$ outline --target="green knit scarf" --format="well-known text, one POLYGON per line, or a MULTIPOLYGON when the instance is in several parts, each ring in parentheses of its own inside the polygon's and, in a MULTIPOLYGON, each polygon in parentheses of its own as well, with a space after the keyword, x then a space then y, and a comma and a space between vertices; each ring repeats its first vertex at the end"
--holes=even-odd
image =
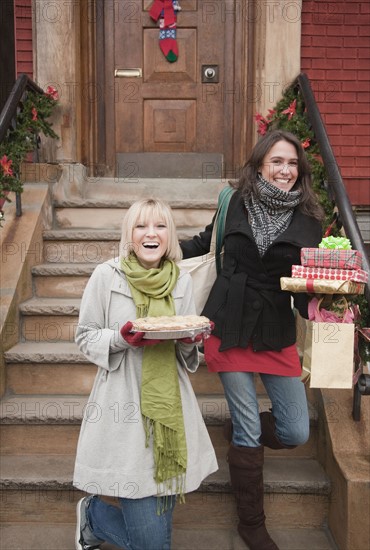
MULTIPOLYGON (((153 434, 153 448, 155 468, 154 478, 158 485, 164 482, 167 495, 177 493, 182 501, 184 494, 184 484, 187 462, 187 450, 183 415, 176 361, 175 344, 171 339, 157 345, 145 347, 143 352, 141 398, 141 408, 146 434, 146 446, 148 446, 150 435, 153 434)), ((121 268, 126 276, 136 308, 137 317, 169 315, 175 314, 174 300, 171 294, 179 275, 179 268, 173 261, 164 260, 159 268, 144 269, 134 255, 126 259, 121 259, 121 268)))

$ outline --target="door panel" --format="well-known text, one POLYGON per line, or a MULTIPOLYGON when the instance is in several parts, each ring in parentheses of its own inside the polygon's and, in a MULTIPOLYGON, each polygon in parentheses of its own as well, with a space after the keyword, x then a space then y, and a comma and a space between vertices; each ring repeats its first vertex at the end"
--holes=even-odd
POLYGON ((177 40, 179 47, 179 59, 174 63, 170 63, 166 60, 159 47, 158 40, 158 29, 145 29, 144 34, 144 76, 143 74, 145 84, 152 82, 175 83, 196 82, 197 78, 196 70, 197 66, 196 53, 196 29, 179 29, 177 32, 177 40))
POLYGON ((144 151, 159 152, 191 152, 196 150, 196 104, 195 100, 177 100, 149 99, 144 101, 144 151))
MULTIPOLYGON (((192 0, 180 0, 182 10, 177 15, 177 37, 179 56, 175 63, 168 63, 159 47, 159 26, 149 17, 148 10, 152 4, 152 0, 106 0, 104 7, 105 31, 105 76, 107 135, 107 157, 123 153, 167 152, 176 153, 217 153, 223 155, 226 161, 232 159, 232 141, 234 106, 234 93, 224 93, 225 88, 232 90, 234 86, 234 37, 235 23, 233 16, 223 17, 221 10, 210 19, 209 10, 215 3, 192 0), (202 83, 202 66, 217 65, 219 69, 219 83, 202 83), (138 68, 142 70, 142 78, 114 78, 114 70, 138 68)), ((217 0, 217 5, 226 3, 230 14, 236 0, 217 0)))

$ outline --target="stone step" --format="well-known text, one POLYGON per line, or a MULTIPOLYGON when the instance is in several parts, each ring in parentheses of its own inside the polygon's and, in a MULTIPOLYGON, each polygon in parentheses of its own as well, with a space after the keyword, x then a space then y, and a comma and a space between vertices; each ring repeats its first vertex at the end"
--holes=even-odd
POLYGON ((60 342, 74 342, 78 321, 78 316, 41 316, 33 316, 23 318, 20 342, 49 342, 53 343, 60 342))
MULTIPOLYGON (((24 395, 35 394, 53 395, 68 394, 83 394, 88 395, 91 390, 96 373, 96 366, 90 363, 75 364, 34 362, 32 363, 9 363, 7 369, 7 382, 8 390, 14 394, 20 394, 24 395)), ((197 394, 219 395, 223 393, 222 385, 217 374, 213 373, 209 373, 206 366, 202 363, 195 374, 189 374, 194 390, 197 394)))
MULTIPOLYGON (((4 424, 0 426, 0 432, 2 451, 2 455, 42 454, 43 453, 48 454, 75 455, 80 429, 80 422, 62 423, 39 424, 35 423, 17 424, 4 424)), ((309 441, 304 445, 298 447, 292 450, 281 450, 277 451, 266 448, 265 451, 266 456, 291 458, 294 457, 315 459, 317 455, 318 435, 316 426, 312 423, 309 441)), ((219 455, 226 456, 229 444, 224 438, 222 426, 218 425, 206 426, 213 445, 219 455)))
MULTIPOLYGON (((76 424, 81 422, 88 399, 88 395, 14 395, 8 394, 1 399, 0 404, 0 420, 3 425, 24 424, 52 425, 61 424, 76 424)), ((204 420, 208 426, 222 426, 226 418, 230 417, 228 406, 226 400, 223 395, 197 395, 198 404, 203 416, 204 420)), ((261 396, 260 405, 261 410, 267 410, 270 404, 270 402, 266 396, 261 396)), ((99 415, 98 404, 90 404, 90 409, 89 414, 93 415, 92 408, 96 406, 96 413, 99 415)))
POLYGON ((228 184, 229 179, 216 177, 212 177, 208 174, 203 178, 187 178, 183 177, 169 178, 159 176, 153 177, 121 178, 112 178, 106 177, 88 178, 81 189, 81 197, 71 200, 59 199, 59 195, 55 194, 55 202, 59 203, 64 202, 89 202, 93 204, 131 204, 135 201, 144 198, 155 198, 165 200, 174 208, 179 205, 194 204, 194 208, 212 205, 216 205, 218 195, 221 189, 228 184))
MULTIPOLYGON (((44 522, 73 523, 75 518, 75 504, 82 493, 71 485, 74 465, 74 456, 46 455, 8 455, 1 458, 2 522, 7 523, 22 522, 26 516, 31 523, 44 522)), ((266 457, 264 469, 265 506, 267 516, 271 525, 282 527, 315 528, 322 527, 326 519, 330 494, 330 482, 317 460, 294 458, 290 459, 266 457)), ((233 528, 236 521, 234 499, 231 492, 227 462, 224 458, 219 458, 219 470, 207 478, 196 492, 187 495, 186 505, 176 507, 174 521, 176 526, 183 528, 190 528, 195 525, 206 528, 233 528)))
MULTIPOLYGON (((121 205, 116 202, 109 201, 98 203, 81 200, 60 204, 54 206, 54 222, 57 229, 108 229, 112 230, 121 228, 123 218, 130 204, 125 202, 121 205)), ((214 213, 216 209, 216 205, 212 203, 202 206, 196 201, 192 203, 189 198, 189 201, 185 201, 177 206, 173 207, 173 216, 176 227, 189 228, 201 226, 203 227, 211 222, 214 213)))
MULTIPOLYGON (((2 451, 3 455, 42 454, 40 453, 75 455, 80 426, 87 402, 87 395, 70 395, 7 395, 0 401, 0 432, 2 451)), ((226 456, 228 445, 223 435, 223 425, 229 414, 227 403, 223 395, 208 395, 197 395, 197 400, 213 444, 216 450, 226 456)), ((274 451, 266 448, 266 455, 273 456, 288 457, 313 458, 317 456, 318 434, 316 409, 310 404, 310 419, 311 431, 309 440, 306 444, 291 450, 284 450, 274 451)), ((261 395, 259 399, 260 410, 269 410, 270 402, 265 395, 261 395)), ((99 416, 99 410, 97 404, 94 410, 90 407, 89 411, 99 416)))
MULTIPOLYGON (((90 390, 96 371, 96 367, 87 361, 85 356, 79 349, 76 343, 63 341, 53 342, 44 341, 40 342, 28 342, 18 343, 4 354, 11 383, 11 388, 14 394, 50 394, 50 396, 56 397, 61 394, 76 393, 79 378, 86 376, 89 381, 84 381, 85 392, 78 392, 86 397, 90 390), (62 391, 61 380, 67 374, 72 377, 71 381, 72 389, 66 379, 63 388, 68 388, 72 391, 62 391), (72 370, 76 369, 75 376, 72 370), (46 382, 47 376, 51 379, 46 382)), ((217 400, 219 395, 223 395, 223 389, 217 374, 208 372, 202 353, 200 359, 200 365, 196 374, 188 373, 197 394, 202 395, 209 394, 210 400, 217 400)), ((261 397, 265 394, 265 403, 263 408, 267 407, 270 402, 265 393, 264 387, 259 376, 255 374, 257 392, 261 397)), ((311 415, 316 417, 314 402, 311 408, 311 415)), ((308 388, 309 400, 314 399, 308 388)), ((7 400, 3 398, 2 403, 7 400)))
MULTIPOLYGON (((0 426, 0 431, 2 446, 2 455, 9 455, 54 454, 75 456, 80 429, 80 422, 76 420, 73 422, 67 423, 39 424, 35 423, 19 424, 4 424, 0 426)), ((226 457, 228 446, 228 442, 224 439, 221 426, 208 426, 208 430, 214 447, 218 453, 222 453, 226 457)), ((313 458, 314 454, 303 453, 303 448, 299 456, 309 458, 313 458)))
MULTIPOLYGON (((84 363, 28 362, 15 362, 8 364, 7 376, 8 390, 14 394, 50 394, 54 395, 67 394, 89 394, 96 374, 96 366, 90 363, 84 363)), ((223 393, 222 385, 217 374, 208 372, 206 366, 202 363, 195 374, 189 374, 191 382, 196 393, 201 394, 217 395, 223 393)))
POLYGON ((74 341, 75 330, 77 325, 81 300, 78 298, 56 298, 34 297, 20 304, 19 309, 22 316, 21 331, 21 342, 29 341, 38 342, 74 341))
MULTIPOLYGON (((48 394, 89 393, 97 369, 86 360, 82 360, 83 356, 74 343, 74 339, 77 326, 80 306, 80 300, 76 299, 48 298, 33 298, 20 304, 21 320, 21 341, 4 355, 8 364, 8 387, 14 394, 30 394, 35 393, 48 394), (58 355, 60 351, 63 357, 69 356, 66 365, 58 355), (80 355, 76 362, 76 352, 80 355), (71 368, 70 363, 78 363, 71 368)), ((189 375, 196 393, 223 394, 223 388, 217 374, 208 372, 203 354, 200 354, 200 366, 196 373, 189 375)), ((257 392, 264 393, 264 387, 256 373, 257 392)))
MULTIPOLYGON (((85 357, 73 341, 35 339, 25 342, 18 343, 4 354, 7 365, 9 390, 14 394, 48 394, 52 395, 69 394, 76 394, 89 395, 96 372, 96 366, 88 362, 85 357)), ((208 372, 203 354, 200 354, 200 365, 196 373, 188 373, 196 394, 208 394, 212 396, 223 395, 223 387, 217 374, 208 372)), ((37 311, 41 311, 42 306, 47 311, 53 310, 59 312, 55 300, 42 299, 25 302, 28 314, 34 309, 28 303, 33 301, 38 304, 37 311)), ((259 376, 255 374, 256 390, 261 396, 265 394, 265 390, 259 376)), ((65 308, 78 308, 78 302, 63 300, 65 308)), ((314 403, 314 397, 307 387, 308 398, 314 403)), ((312 405, 311 416, 315 415, 315 404, 312 405)), ((49 317, 45 316, 45 326, 47 327, 49 317)), ((39 335, 40 329, 34 329, 33 333, 39 335)), ((50 316, 50 326, 52 326, 54 316, 50 316)), ((76 318, 73 323, 78 323, 76 318)))
MULTIPOLYGON (((5 524, 1 525, 3 546, 4 550, 51 550, 75 550, 74 540, 75 532, 75 524, 70 523, 54 524, 47 523, 31 524, 25 523, 5 524)), ((182 529, 174 526, 172 537, 172 550, 245 550, 246 546, 237 533, 235 529, 215 529, 209 530, 198 528, 182 529)), ((330 534, 326 528, 306 529, 281 529, 273 526, 269 531, 274 540, 281 550, 333 550, 337 548, 333 542, 330 534)), ((101 550, 120 550, 116 546, 106 543, 101 545, 101 550)))
MULTIPOLYGON (((120 241, 121 235, 121 229, 114 230, 96 229, 81 229, 79 230, 66 228, 68 229, 47 229, 43 231, 43 240, 51 244, 53 242, 64 242, 68 243, 73 242, 79 243, 102 242, 116 242, 120 241)), ((204 226, 198 224, 193 227, 178 227, 177 232, 179 239, 187 239, 191 237, 204 229, 204 226)))
MULTIPOLYGON (((7 363, 8 389, 14 394, 48 394, 52 395, 69 394, 89 394, 96 374, 96 366, 88 362, 75 343, 73 337, 77 323, 77 317, 72 317, 71 325, 68 317, 50 316, 25 316, 22 325, 22 334, 28 340, 18 343, 5 353, 5 359, 7 363)), ((217 374, 208 372, 202 353, 200 359, 200 365, 196 374, 188 373, 196 394, 223 395, 223 387, 217 374)), ((55 306, 55 299, 48 305, 46 298, 42 305, 48 310, 55 306)), ((262 394, 263 388, 259 381, 257 388, 262 394)), ((41 310, 41 303, 38 302, 37 312, 41 310)), ((28 314, 32 310, 28 307, 28 314)), ((64 304, 67 309, 70 305, 64 304)))
POLYGON ((20 304, 19 310, 22 316, 21 329, 21 342, 47 342, 54 343, 60 341, 65 341, 74 342, 75 335, 80 307, 81 299, 65 298, 32 298, 20 304))
MULTIPOLYGON (((11 349, 7 356, 9 362, 8 373, 8 387, 14 394, 30 394, 34 393, 51 394, 82 394, 90 391, 97 368, 88 363, 72 366, 63 364, 55 357, 53 362, 49 364, 39 356, 38 362, 26 363, 19 362, 19 357, 13 362, 11 349)), ((77 326, 81 300, 73 298, 32 298, 20 304, 21 320, 21 344, 28 343, 40 344, 73 343, 77 326)), ((207 371, 203 356, 201 353, 201 363, 198 371, 190 376, 194 388, 197 393, 221 394, 224 390, 217 374, 207 371)), ((259 377, 256 375, 257 393, 263 393, 264 389, 259 377)), ((43 352, 48 348, 43 348, 43 352)))
POLYGON ((70 364, 81 363, 86 363, 86 359, 82 353, 74 342, 42 342, 41 344, 32 342, 28 342, 24 343, 19 343, 14 346, 4 354, 5 359, 7 363, 66 363, 70 364))
POLYGON ((7 387, 9 392, 16 395, 31 395, 35 394, 56 396, 61 395, 88 395, 91 390, 97 370, 95 365, 88 363, 54 363, 35 362, 31 363, 9 363, 7 366, 7 387))
MULTIPOLYGON (((98 230, 94 229, 82 230, 64 229, 66 230, 48 230, 43 232, 43 253, 39 261, 50 263, 100 263, 112 258, 119 256, 120 230, 98 230)), ((197 227, 179 227, 177 232, 179 240, 186 240, 197 234, 204 229, 204 225, 197 227)))
POLYGON ((20 304, 19 309, 20 313, 24 316, 64 316, 68 315, 77 316, 79 315, 81 300, 77 299, 59 298, 32 298, 20 304))
MULTIPOLYGON (((0 404, 0 417, 2 425, 25 424, 51 425, 62 424, 76 424, 81 422, 88 399, 88 395, 7 395, 2 398, 0 404)), ((197 401, 205 422, 210 426, 221 426, 230 415, 226 400, 223 395, 216 395, 212 396, 204 395, 197 395, 197 401)), ((262 395, 260 403, 261 409, 267 410, 269 406, 269 402, 267 398, 262 395)), ((89 414, 93 414, 92 408, 96 407, 96 414, 99 414, 98 404, 90 404, 89 414)))
POLYGON ((34 291, 35 296, 49 298, 81 298, 85 287, 94 269, 97 264, 89 263, 77 263, 79 264, 61 263, 56 264, 50 263, 48 264, 40 264, 32 268, 34 291))
MULTIPOLYGON (((89 394, 96 374, 96 366, 86 360, 74 343, 73 335, 77 324, 77 317, 73 318, 73 324, 68 321, 68 317, 64 318, 54 317, 31 317, 25 319, 22 325, 22 334, 27 340, 18 344, 6 352, 8 390, 15 394, 89 394)), ((199 394, 207 394, 214 395, 223 393, 223 387, 217 374, 209 372, 201 355, 201 363, 196 373, 189 375, 195 392, 199 394)))

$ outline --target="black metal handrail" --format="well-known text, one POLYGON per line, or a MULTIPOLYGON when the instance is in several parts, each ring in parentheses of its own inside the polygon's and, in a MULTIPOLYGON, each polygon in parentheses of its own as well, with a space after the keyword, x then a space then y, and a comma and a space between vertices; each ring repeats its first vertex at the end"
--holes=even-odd
MULTIPOLYGON (((25 92, 32 91, 41 94, 45 93, 40 87, 25 74, 21 74, 17 79, 7 100, 0 114, 0 143, 4 140, 9 129, 15 126, 16 122, 17 109, 18 109, 22 101, 25 92)), ((21 193, 16 193, 16 215, 19 216, 22 214, 21 201, 21 193)))
MULTIPOLYGON (((328 178, 327 182, 329 191, 337 207, 340 218, 342 224, 346 235, 351 241, 353 248, 361 252, 363 259, 363 266, 366 271, 370 273, 370 264, 365 245, 347 193, 342 178, 341 174, 332 149, 313 93, 311 88, 309 79, 305 73, 301 73, 297 78, 297 82, 299 86, 306 106, 307 112, 323 161, 328 178)), ((368 395, 369 380, 367 379, 370 375, 362 375, 354 387, 353 408, 352 415, 355 421, 360 421, 361 395, 368 395)), ((370 307, 370 280, 365 287, 365 297, 370 307)))

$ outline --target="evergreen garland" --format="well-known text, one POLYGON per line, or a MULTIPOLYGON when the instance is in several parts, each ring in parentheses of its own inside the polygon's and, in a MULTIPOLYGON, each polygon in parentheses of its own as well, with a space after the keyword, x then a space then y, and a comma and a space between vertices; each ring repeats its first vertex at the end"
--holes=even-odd
MULTIPOLYGON (((26 159, 28 154, 34 151, 38 147, 39 133, 57 139, 58 137, 52 128, 52 124, 48 120, 58 102, 58 92, 50 85, 44 94, 40 94, 35 92, 27 92, 22 102, 20 103, 13 127, 9 128, 4 139, 0 144, 0 206, 6 201, 10 202, 9 192, 20 193, 23 191, 23 185, 20 177, 21 165, 26 159)), ((4 214, 1 210, 0 217, 0 223, 4 218, 4 214)))

